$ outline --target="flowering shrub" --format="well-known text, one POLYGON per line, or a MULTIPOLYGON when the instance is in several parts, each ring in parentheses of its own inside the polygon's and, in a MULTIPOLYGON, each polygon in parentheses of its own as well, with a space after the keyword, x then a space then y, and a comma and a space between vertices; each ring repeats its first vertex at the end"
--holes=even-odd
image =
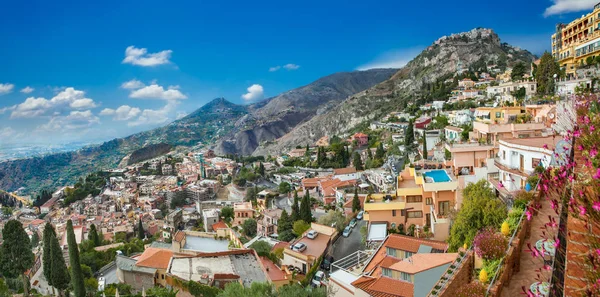
POLYGON ((490 228, 481 230, 475 237, 474 242, 474 250, 477 255, 482 258, 486 260, 493 260, 500 259, 504 255, 507 248, 508 242, 505 236, 501 234, 496 232, 490 228))
POLYGON ((476 282, 472 282, 468 284, 460 287, 457 291, 456 297, 478 297, 485 296, 486 292, 486 288, 482 285, 476 282))

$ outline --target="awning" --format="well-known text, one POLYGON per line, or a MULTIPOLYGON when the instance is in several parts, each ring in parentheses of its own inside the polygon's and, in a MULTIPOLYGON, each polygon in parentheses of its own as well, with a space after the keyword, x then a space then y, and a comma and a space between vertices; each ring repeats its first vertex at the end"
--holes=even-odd
POLYGON ((490 112, 491 111, 480 111, 480 116, 489 116, 490 112))
POLYGON ((370 228, 369 229, 369 233, 367 239, 369 241, 382 241, 386 238, 387 234, 387 223, 383 223, 381 224, 371 224, 370 228))

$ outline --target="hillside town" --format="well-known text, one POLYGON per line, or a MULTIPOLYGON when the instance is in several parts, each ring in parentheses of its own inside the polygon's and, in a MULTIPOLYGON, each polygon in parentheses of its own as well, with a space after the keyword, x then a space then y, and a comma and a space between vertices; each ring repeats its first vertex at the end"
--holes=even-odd
MULTIPOLYGON (((439 80, 434 88, 446 90, 444 96, 428 99, 416 98, 402 110, 390 110, 386 115, 359 126, 350 134, 324 136, 311 145, 300 145, 280 155, 257 156, 217 155, 210 145, 173 148, 169 153, 117 168, 103 168, 72 183, 28 197, 17 192, 0 192, 1 229, 27 235, 19 248, 32 251, 22 262, 30 264, 3 285, 23 295, 62 296, 65 292, 85 292, 85 296, 159 296, 168 290, 177 296, 229 296, 245 290, 260 290, 259 284, 271 284, 280 296, 370 296, 393 297, 424 296, 598 296, 599 292, 580 275, 585 261, 567 234, 567 226, 576 225, 582 238, 586 231, 583 205, 572 206, 582 215, 573 221, 568 205, 552 195, 558 195, 548 180, 560 180, 562 171, 584 147, 573 136, 577 122, 576 97, 597 92, 600 34, 585 29, 600 20, 600 5, 589 14, 568 24, 561 24, 551 37, 552 51, 531 63, 508 65, 505 60, 468 64, 457 59, 455 73, 439 80), (58 274, 78 266, 80 279, 67 281, 58 274), (29 288, 18 289, 24 281, 29 288)), ((3 247, 15 243, 3 231, 3 247)), ((594 159, 596 153, 586 153, 582 158, 594 159)), ((586 212, 600 211, 596 204, 586 212)))

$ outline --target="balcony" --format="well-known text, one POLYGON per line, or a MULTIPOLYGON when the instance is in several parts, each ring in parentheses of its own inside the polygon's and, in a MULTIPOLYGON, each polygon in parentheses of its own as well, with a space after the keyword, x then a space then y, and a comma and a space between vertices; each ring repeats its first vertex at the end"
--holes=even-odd
POLYGON ((511 206, 515 195, 516 195, 518 191, 511 191, 507 190, 504 186, 500 184, 499 175, 499 173, 489 173, 488 176, 488 181, 493 185, 494 189, 498 191, 499 195, 499 198, 506 204, 510 206, 511 206))
POLYGON ((491 133, 505 133, 521 131, 529 131, 544 130, 545 128, 544 123, 536 123, 534 122, 518 124, 516 123, 506 123, 502 124, 488 123, 473 121, 473 129, 486 134, 491 133))
POLYGON ((504 163, 504 160, 500 159, 499 157, 495 157, 494 159, 494 163, 496 167, 503 171, 514 174, 524 177, 528 177, 534 172, 530 171, 526 171, 522 168, 514 166, 510 166, 510 165, 504 163))
MULTIPOLYGON (((367 214, 369 211, 392 210, 397 210, 404 209, 406 204, 402 199, 390 195, 386 195, 381 197, 375 197, 371 196, 370 199, 365 200, 364 206, 364 210, 367 214)), ((369 219, 365 217, 365 221, 369 219)))

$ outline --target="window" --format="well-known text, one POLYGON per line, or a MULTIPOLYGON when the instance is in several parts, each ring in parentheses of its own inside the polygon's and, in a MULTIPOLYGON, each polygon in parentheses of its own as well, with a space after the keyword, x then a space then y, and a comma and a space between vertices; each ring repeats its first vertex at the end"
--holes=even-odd
POLYGON ((392 216, 394 216, 395 218, 396 214, 396 210, 392 210, 392 216))
POLYGON ((409 211, 411 212, 407 212, 407 217, 410 218, 422 218, 423 214, 422 215, 422 211, 409 211))
POLYGON ((500 118, 501 116, 501 112, 496 112, 496 116, 495 114, 496 118, 500 118))
POLYGON ((402 280, 406 281, 411 282, 411 275, 403 272, 401 272, 401 280, 402 280))
POLYGON ((413 203, 422 202, 422 196, 418 195, 416 196, 406 196, 407 202, 408 203, 413 203))
POLYGON ((390 269, 386 268, 382 268, 382 274, 383 276, 392 277, 392 271, 390 269))
POLYGON ((433 200, 430 196, 429 198, 426 198, 426 205, 431 205, 433 204, 433 200))
POLYGON ((506 160, 506 151, 502 151, 503 159, 504 160, 506 160))
POLYGON ((386 247, 386 255, 396 257, 396 250, 392 248, 386 247))
POLYGON ((440 201, 439 204, 439 215, 447 215, 449 211, 449 207, 450 203, 449 201, 440 201))

